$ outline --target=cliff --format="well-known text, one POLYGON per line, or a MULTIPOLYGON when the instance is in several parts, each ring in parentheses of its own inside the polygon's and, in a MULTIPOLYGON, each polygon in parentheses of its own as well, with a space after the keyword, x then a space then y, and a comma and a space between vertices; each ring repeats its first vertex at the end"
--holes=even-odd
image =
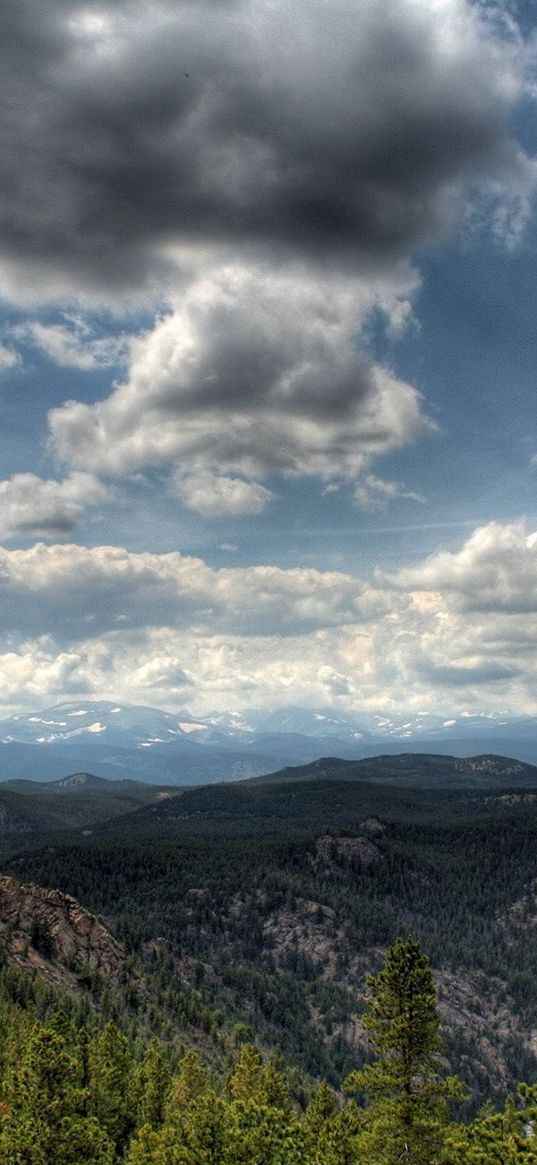
POLYGON ((119 977, 124 968, 125 950, 101 921, 82 907, 75 898, 55 890, 47 889, 31 884, 24 884, 5 874, 0 879, 0 945, 4 950, 9 962, 23 970, 35 971, 50 982, 61 983, 65 986, 79 987, 76 971, 89 970, 113 978, 119 977))

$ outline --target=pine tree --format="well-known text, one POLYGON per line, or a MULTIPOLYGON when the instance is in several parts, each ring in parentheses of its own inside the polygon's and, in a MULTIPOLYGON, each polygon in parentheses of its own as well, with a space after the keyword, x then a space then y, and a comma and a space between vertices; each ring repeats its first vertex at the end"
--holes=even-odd
POLYGON ((89 1165, 111 1165, 113 1155, 111 1142, 95 1118, 84 1116, 85 1096, 82 1086, 80 1066, 62 1036, 50 1029, 37 1025, 23 1048, 19 1063, 13 1065, 6 1075, 3 1097, 5 1110, 0 1126, 0 1159, 4 1165, 79 1165, 82 1160, 89 1165))
POLYGON ((364 1019, 364 1027, 376 1059, 358 1072, 351 1073, 345 1085, 347 1091, 365 1093, 371 1102, 364 1119, 364 1129, 357 1140, 365 1158, 381 1165, 401 1164, 426 1165, 435 1161, 444 1138, 447 1125, 447 1099, 462 1096, 462 1087, 457 1080, 443 1077, 439 1055, 440 1041, 434 982, 427 957, 413 938, 400 939, 388 950, 384 966, 377 975, 368 977, 369 1006, 364 1019))
POLYGON ((356 1139, 361 1124, 359 1111, 354 1103, 347 1104, 344 1108, 340 1108, 336 1095, 326 1082, 322 1081, 306 1110, 302 1125, 304 1138, 309 1146, 312 1165, 356 1165, 356 1139))
POLYGON ((152 1039, 146 1049, 142 1062, 137 1071, 134 1086, 134 1090, 137 1097, 137 1126, 149 1125, 153 1129, 157 1129, 163 1121, 165 1107, 171 1081, 171 1074, 170 1065, 163 1046, 158 1040, 152 1039))
MULTIPOLYGON (((446 1139, 445 1155, 441 1160, 447 1165, 535 1165, 537 1161, 537 1143, 534 1133, 535 1128, 531 1107, 521 1108, 513 1098, 508 1099, 502 1112, 496 1112, 490 1104, 486 1105, 469 1125, 456 1124, 452 1126, 446 1139)), ((530 1089, 525 1092, 525 1086, 521 1086, 521 1095, 528 1101, 530 1089)))
POLYGON ((97 1119, 100 1125, 108 1134, 120 1151, 124 1146, 135 1125, 135 1116, 133 1100, 133 1064, 126 1038, 113 1023, 109 1022, 88 1044, 89 1096, 89 1110, 97 1119))

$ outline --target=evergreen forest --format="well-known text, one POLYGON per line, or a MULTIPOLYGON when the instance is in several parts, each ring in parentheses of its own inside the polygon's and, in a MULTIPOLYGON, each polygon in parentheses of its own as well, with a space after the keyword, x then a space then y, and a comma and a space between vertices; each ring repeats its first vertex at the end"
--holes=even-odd
POLYGON ((201 789, 145 803, 142 794, 118 816, 118 790, 113 788, 108 820, 104 792, 66 795, 61 828, 51 829, 52 792, 32 793, 33 833, 18 829, 25 793, 11 833, 5 830, 0 897, 13 884, 39 903, 31 922, 23 925, 21 909, 0 901, 0 1118, 0 1160, 8 1165, 60 1165, 125 1162, 129 1165, 289 1165, 374 1165, 402 1161, 422 1165, 537 1161, 533 1132, 537 1114, 537 984, 534 970, 537 917, 537 815, 535 790, 518 787, 421 787, 329 779, 324 774, 310 781, 294 779, 201 789), (68 938, 70 912, 85 909, 113 948, 110 967, 69 949, 40 909, 50 910, 52 900, 65 903, 68 938))

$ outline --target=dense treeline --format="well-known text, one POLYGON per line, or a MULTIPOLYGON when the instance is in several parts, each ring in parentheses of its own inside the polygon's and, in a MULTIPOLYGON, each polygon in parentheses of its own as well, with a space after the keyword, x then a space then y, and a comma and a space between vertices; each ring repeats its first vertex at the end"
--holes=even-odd
POLYGON ((397 941, 389 950, 383 968, 368 980, 368 1001, 364 1021, 372 1053, 366 1066, 350 1074, 337 1093, 323 1081, 307 1094, 297 1092, 284 1065, 266 1058, 249 1042, 238 1048, 233 1061, 218 1075, 192 1050, 176 1064, 170 1049, 156 1039, 141 1042, 90 1011, 75 1013, 73 1002, 43 988, 24 1000, 15 972, 3 973, 0 1007, 0 1159, 4 1165, 237 1165, 451 1165, 487 1165, 537 1161, 537 1139, 533 1134, 537 1108, 535 1090, 526 1086, 498 1112, 486 1107, 467 1125, 450 1119, 449 1103, 464 1096, 464 1086, 444 1071, 432 973, 419 944, 411 938, 397 941))
MULTIPOLYGON (((159 1015, 169 1010, 181 1025, 193 1024, 210 1034, 242 1023, 266 1048, 279 1047, 288 1060, 312 1075, 323 1075, 334 1087, 364 1056, 351 1031, 363 1008, 363 975, 378 964, 380 954, 402 930, 411 930, 425 946, 436 969, 452 977, 447 987, 440 981, 443 994, 460 982, 471 999, 484 1050, 475 1047, 476 1033, 468 1030, 466 1015, 449 1025, 447 1048, 451 1064, 467 1078, 477 1099, 497 1098, 516 1079, 534 1077, 536 1065, 529 1034, 537 1028, 537 980, 534 973, 537 822, 521 820, 426 827, 392 822, 372 839, 378 859, 370 861, 329 841, 320 854, 315 840, 139 846, 52 847, 11 862, 11 871, 19 878, 63 889, 109 920, 139 965, 161 1005, 159 1015)), ((357 828, 348 838, 363 836, 357 828)))

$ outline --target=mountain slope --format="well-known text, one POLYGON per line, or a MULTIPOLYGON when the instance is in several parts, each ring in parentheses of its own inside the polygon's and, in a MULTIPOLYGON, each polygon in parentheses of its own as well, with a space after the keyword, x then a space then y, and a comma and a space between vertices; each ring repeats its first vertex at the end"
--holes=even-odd
POLYGON ((220 1014, 219 1025, 229 1032, 239 1021, 266 1046, 282 1048, 287 1057, 313 1074, 326 1073, 335 1084, 364 1055, 362 1014, 365 973, 380 965, 385 947, 399 934, 413 932, 430 954, 440 988, 440 1006, 448 1031, 447 1055, 452 1068, 461 1070, 482 1097, 521 1077, 532 1079, 537 1072, 537 988, 534 971, 537 906, 537 819, 504 815, 485 823, 452 820, 446 824, 385 823, 371 818, 342 833, 323 830, 308 839, 271 842, 223 839, 170 845, 112 844, 52 848, 17 858, 8 866, 18 877, 61 888, 113 920, 114 928, 144 968, 152 968, 172 1004, 172 991, 187 983, 194 990, 198 1008, 215 1008, 220 1014))
POLYGON ((336 757, 323 757, 311 764, 287 768, 251 779, 247 784, 264 784, 272 782, 330 779, 374 782, 431 789, 436 788, 463 788, 520 787, 529 788, 537 785, 537 767, 512 758, 488 754, 461 758, 452 756, 409 752, 376 756, 358 760, 348 760, 336 757))
POLYGON ((186 788, 180 792, 170 785, 150 785, 128 780, 114 781, 79 772, 50 783, 15 781, 0 785, 0 853, 6 855, 20 849, 82 838, 148 843, 175 842, 193 839, 262 838, 312 835, 324 829, 351 829, 371 815, 390 821, 417 822, 476 820, 498 816, 532 816, 537 814, 537 769, 508 758, 489 756, 454 758, 404 754, 352 762, 326 757, 310 765, 282 770, 264 778, 186 788))
POLYGON ((36 847, 55 840, 60 836, 65 840, 74 832, 79 836, 83 832, 89 833, 98 825, 128 816, 142 805, 151 804, 168 795, 169 788, 125 782, 106 781, 89 774, 75 774, 60 781, 46 784, 35 782, 16 781, 9 785, 0 785, 0 853, 5 854, 19 848, 36 847))

